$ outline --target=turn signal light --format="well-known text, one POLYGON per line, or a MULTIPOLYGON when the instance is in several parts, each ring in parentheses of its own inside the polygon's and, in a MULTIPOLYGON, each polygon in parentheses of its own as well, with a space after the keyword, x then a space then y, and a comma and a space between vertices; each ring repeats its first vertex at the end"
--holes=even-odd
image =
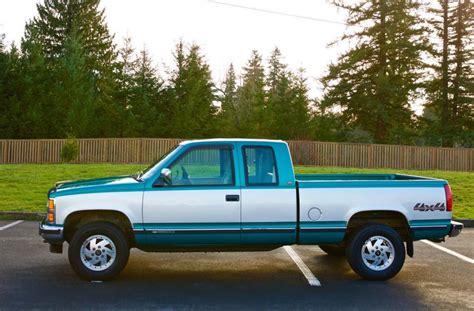
POLYGON ((48 199, 48 201, 47 208, 48 206, 47 218, 48 222, 53 223, 54 223, 55 219, 55 201, 52 199, 48 199))

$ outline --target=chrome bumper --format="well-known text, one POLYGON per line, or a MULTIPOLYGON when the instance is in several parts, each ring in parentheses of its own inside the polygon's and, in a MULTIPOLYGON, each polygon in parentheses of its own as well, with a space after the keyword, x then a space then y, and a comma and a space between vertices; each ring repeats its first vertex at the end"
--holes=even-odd
POLYGON ((463 223, 458 222, 454 221, 451 221, 451 227, 449 233, 449 237, 453 237, 458 236, 461 232, 464 226, 463 223))
POLYGON ((64 241, 63 234, 63 227, 61 226, 48 224, 44 219, 39 225, 39 234, 44 240, 46 242, 50 244, 61 244, 61 246, 64 241))

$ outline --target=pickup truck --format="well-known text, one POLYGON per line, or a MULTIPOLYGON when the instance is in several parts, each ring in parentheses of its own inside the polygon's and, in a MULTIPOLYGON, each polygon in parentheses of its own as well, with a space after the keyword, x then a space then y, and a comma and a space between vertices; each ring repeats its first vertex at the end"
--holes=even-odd
POLYGON ((451 189, 445 180, 397 174, 295 174, 288 145, 284 141, 247 139, 212 139, 182 142, 154 164, 134 175, 58 183, 48 192, 47 217, 40 225, 39 231, 44 240, 49 243, 51 252, 62 253, 63 242, 69 242, 68 257, 73 270, 81 277, 88 280, 106 280, 114 277, 126 266, 131 248, 157 252, 219 251, 253 251, 272 250, 285 245, 317 245, 329 255, 345 255, 351 268, 363 278, 370 280, 386 280, 396 275, 404 265, 405 255, 414 256, 413 241, 424 239, 442 241, 447 236, 457 236, 464 226, 451 220, 453 206, 451 189))

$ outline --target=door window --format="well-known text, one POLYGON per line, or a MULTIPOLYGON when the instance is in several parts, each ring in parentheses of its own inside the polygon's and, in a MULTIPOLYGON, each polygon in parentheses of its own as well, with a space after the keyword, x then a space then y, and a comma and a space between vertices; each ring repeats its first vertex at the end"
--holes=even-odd
POLYGON ((171 186, 181 186, 185 185, 205 186, 234 185, 235 183, 232 153, 232 149, 228 147, 210 147, 208 148, 202 148, 192 149, 187 152, 171 165, 170 169, 172 174, 171 181, 171 186))
POLYGON ((247 185, 274 185, 278 184, 278 177, 276 164, 275 157, 272 147, 257 146, 259 147, 243 147, 246 182, 247 185))

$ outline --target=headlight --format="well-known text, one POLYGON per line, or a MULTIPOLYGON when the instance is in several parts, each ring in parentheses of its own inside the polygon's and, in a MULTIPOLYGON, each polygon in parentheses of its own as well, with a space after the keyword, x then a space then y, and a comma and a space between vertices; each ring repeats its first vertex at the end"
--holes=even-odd
POLYGON ((47 215, 47 219, 49 223, 54 223, 55 219, 55 203, 54 199, 48 199, 47 207, 48 207, 47 215))

